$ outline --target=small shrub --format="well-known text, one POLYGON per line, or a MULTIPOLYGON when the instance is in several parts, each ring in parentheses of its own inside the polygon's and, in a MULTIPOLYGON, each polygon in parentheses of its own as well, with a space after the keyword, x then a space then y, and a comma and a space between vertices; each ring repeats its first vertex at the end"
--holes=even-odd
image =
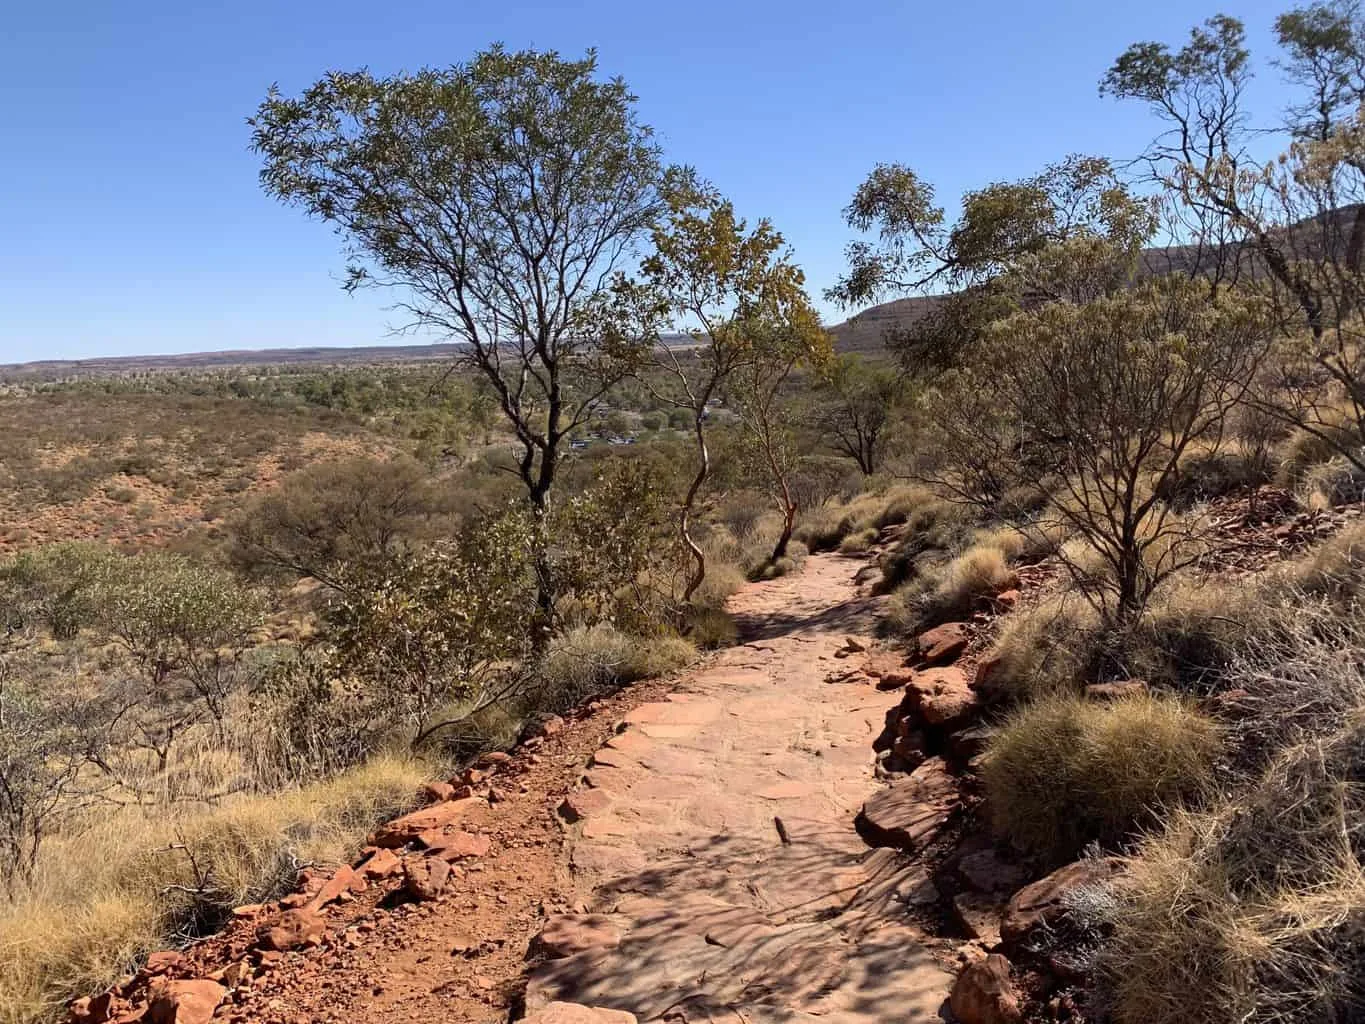
POLYGON ((931 570, 925 570, 894 593, 888 605, 887 616, 894 628, 905 633, 918 632, 937 624, 966 616, 981 602, 1015 584, 1017 580, 1008 566, 1005 554, 999 547, 977 546, 931 570))
POLYGON ((1327 510, 1336 506, 1365 500, 1365 472, 1344 457, 1339 456, 1310 467, 1302 474, 1297 490, 1298 499, 1307 507, 1316 510, 1327 510))
POLYGON ((1285 581, 1293 590, 1309 597, 1322 599, 1328 602, 1340 612, 1348 609, 1356 603, 1365 588, 1365 523, 1358 523, 1342 530, 1287 567, 1284 573, 1285 581))
POLYGON ((1057 695, 1017 710, 1004 724, 988 748, 982 777, 995 828, 1018 847, 1055 863, 1072 859, 1091 841, 1113 846, 1152 822, 1156 811, 1197 794, 1207 782, 1222 744, 1216 724, 1176 699, 1153 696, 1133 697, 1106 704, 1057 695))
POLYGON ((864 530, 849 534, 842 539, 838 546, 838 551, 842 554, 850 555, 864 553, 875 544, 878 537, 878 532, 876 528, 870 527, 864 530))

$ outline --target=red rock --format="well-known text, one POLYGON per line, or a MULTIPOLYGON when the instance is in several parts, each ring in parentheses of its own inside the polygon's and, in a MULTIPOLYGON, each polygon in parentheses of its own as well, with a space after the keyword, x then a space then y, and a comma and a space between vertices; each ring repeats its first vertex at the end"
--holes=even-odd
POLYGON ((914 708, 929 725, 944 726, 959 722, 975 711, 979 703, 979 698, 968 682, 964 672, 956 667, 929 668, 915 673, 907 688, 907 697, 914 708))
POLYGON ((1018 589, 1009 589, 996 594, 993 600, 997 609, 1003 612, 1011 610, 1018 604, 1021 594, 1018 589))
POLYGON ((532 947, 534 951, 551 959, 561 959, 591 950, 603 950, 618 947, 623 931, 607 914, 564 914, 551 917, 533 941, 532 947))
POLYGON ((450 876, 451 870, 448 862, 438 857, 414 857, 404 861, 404 890, 408 896, 417 901, 426 901, 438 899, 450 876))
POLYGON ((501 751, 492 751, 482 755, 475 761, 475 765, 481 767, 486 767, 502 765, 506 765, 512 761, 511 755, 501 751))
POLYGON ((575 823, 593 814, 600 814, 611 806, 613 800, 604 790, 589 788, 580 788, 569 794, 558 807, 558 812, 566 822, 575 823))
POLYGON ((942 758, 935 757, 924 762, 909 775, 895 779, 865 802, 855 824, 864 835, 876 845, 893 846, 912 852, 928 844, 955 814, 959 806, 957 781, 949 774, 942 758))
POLYGON ((401 859, 390 849, 377 849, 361 866, 360 871, 363 876, 371 880, 379 880, 390 877, 398 872, 401 868, 401 859))
POLYGON ((417 840, 427 851, 429 855, 450 862, 466 858, 477 858, 486 856, 491 847, 491 841, 487 835, 459 831, 451 834, 436 832, 423 833, 417 840))
POLYGON ((382 826, 376 831, 371 845, 391 849, 405 846, 423 833, 456 824, 474 810, 487 805, 482 799, 467 797, 463 799, 456 799, 430 806, 395 819, 382 826))
POLYGON ((968 937, 980 941, 988 948, 998 945, 1000 941, 999 925, 1001 917, 1002 905, 1000 901, 988 895, 968 892, 959 894, 953 898, 954 915, 960 927, 968 937))
POLYGON ((349 866, 343 865, 326 881, 318 892, 307 905, 310 910, 316 912, 329 903, 337 899, 344 893, 351 891, 357 879, 356 872, 349 866))
POLYGON ((183 954, 177 951, 162 951, 149 954, 144 965, 144 973, 152 976, 165 974, 183 963, 184 959, 183 954))
POLYGON ((232 910, 232 916, 237 919, 244 919, 253 918, 258 916, 265 912, 267 908, 266 904, 257 903, 238 906, 232 910))
POLYGON ((448 782, 434 781, 425 784, 422 788, 422 795, 424 802, 428 804, 441 803, 453 799, 455 792, 455 787, 448 782))
POLYGON ((1095 858, 1074 862, 1023 888, 1012 897, 1001 920, 1002 941, 1007 949, 1014 949, 1026 940, 1035 929, 1055 926, 1065 915, 1064 897, 1076 889, 1106 881, 1117 871, 1122 861, 1116 858, 1095 858))
POLYGON ((1019 997, 1010 978, 1010 962, 1002 955, 994 954, 970 965, 959 976, 950 995, 950 1006, 953 1014, 961 1024, 1018 1024, 1023 1018, 1019 997))
POLYGON ((206 979, 183 981, 161 980, 152 986, 150 998, 143 1020, 145 1024, 207 1024, 226 995, 226 989, 217 983, 206 979))
POLYGON ((1096 701, 1111 701, 1144 695, 1149 692, 1148 684, 1144 680, 1131 679, 1127 680, 1093 684, 1085 686, 1085 696, 1087 700, 1096 701))
POLYGON ((906 687, 914 677, 914 670, 907 667, 901 667, 883 674, 877 686, 879 690, 888 691, 906 687))
POLYGON ((921 660, 928 665, 943 665, 955 661, 965 650, 972 638, 971 630, 965 623, 953 622, 935 627, 919 635, 916 642, 917 651, 921 660))
POLYGON ((320 943, 326 932, 326 921, 314 911, 304 908, 286 910, 275 925, 263 927, 258 933, 258 945, 266 951, 283 952, 320 943))
POLYGON ((540 1009, 523 1018, 522 1024, 637 1024, 637 1018, 630 1012, 563 1002, 551 1002, 540 1009))

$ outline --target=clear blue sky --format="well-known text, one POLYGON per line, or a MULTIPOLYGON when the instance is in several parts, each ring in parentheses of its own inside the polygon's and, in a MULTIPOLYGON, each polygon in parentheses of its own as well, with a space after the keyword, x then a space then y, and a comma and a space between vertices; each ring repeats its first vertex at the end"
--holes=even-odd
MULTIPOLYGON (((766 215, 788 236, 817 294, 837 276, 847 235, 839 212, 865 173, 878 161, 908 161, 934 183, 950 206, 963 189, 1026 174, 1070 152, 1131 155, 1152 132, 1139 109, 1097 97, 1096 82, 1116 54, 1137 39, 1180 40, 1192 23, 1220 10, 1246 19, 1256 54, 1268 57, 1272 17, 1290 4, 1248 0, 1205 8, 1183 0, 1114 4, 1052 0, 937 0, 931 3, 698 0, 670 4, 507 0, 223 2, 219 0, 78 0, 7 5, 0 42, 0 79, 7 106, 0 161, 0 361, 287 346, 383 343, 390 321, 377 296, 349 297, 338 288, 339 245, 329 229, 261 195, 245 122, 273 81, 292 94, 329 69, 367 66, 379 74, 459 62, 493 41, 577 54, 594 45, 604 73, 625 76, 673 159, 695 165, 752 217, 766 215)), ((1255 101, 1266 117, 1281 103, 1276 75, 1261 59, 1255 101)))

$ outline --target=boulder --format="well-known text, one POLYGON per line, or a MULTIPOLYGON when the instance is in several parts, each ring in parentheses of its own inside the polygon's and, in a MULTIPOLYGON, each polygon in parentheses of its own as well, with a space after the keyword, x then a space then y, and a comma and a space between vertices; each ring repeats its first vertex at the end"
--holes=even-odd
POLYGON ((927 760, 908 775, 894 780, 866 801, 855 822, 860 832, 874 845, 891 846, 913 852, 930 843, 959 809, 958 786, 942 758, 934 757, 927 760))
POLYGON ((1148 685, 1145 681, 1136 679, 1093 684, 1085 686, 1085 696, 1087 700, 1102 702, 1111 701, 1145 695, 1149 690, 1148 685))
POLYGON ((1010 978, 1010 961, 998 954, 993 954, 978 962, 970 965, 958 976, 950 997, 950 1006, 953 1014, 961 1024, 1018 1024, 1023 1018, 1019 997, 1010 978))
POLYGON ((1089 858, 1072 863, 1029 885, 1017 892, 1010 900, 1001 921, 1001 937, 1006 949, 1013 950, 1025 943, 1034 931, 1043 927, 1054 928, 1066 914, 1065 897, 1076 889, 1104 882, 1111 878, 1119 868, 1121 861, 1117 858, 1089 858))
POLYGON ((995 606, 999 611, 1004 612, 1011 610, 1017 605, 1021 595, 1020 590, 1012 588, 999 592, 994 596, 993 601, 995 606))
POLYGON ((621 927, 606 914, 561 914, 550 918, 531 944, 532 952, 550 959, 561 959, 591 950, 602 950, 614 948, 619 945, 622 935, 621 927))
POLYGON ((404 862, 404 891, 411 899, 421 902, 438 899, 451 875, 450 863, 439 857, 428 857, 412 857, 404 862))
POLYGON ((150 999, 143 1020, 144 1024, 209 1024, 215 1011, 226 996, 226 989, 222 985, 207 979, 194 980, 160 980, 150 989, 150 999))
POLYGON ((926 723, 935 726, 948 727, 965 719, 978 708, 979 698, 971 687, 964 672, 958 667, 929 668, 915 673, 907 688, 907 698, 926 723))
POLYGON ((405 846, 423 833, 457 824, 475 809, 486 806, 486 802, 479 798, 467 797, 436 804, 397 818, 380 827, 375 833, 371 845, 391 849, 405 846))
POLYGON ((93 997, 84 997, 74 1000, 68 1008, 70 1024, 105 1024, 112 1019, 115 1011, 116 1001, 113 993, 107 991, 93 997))
POLYGON ((520 1024, 637 1024, 637 1019, 634 1014, 624 1011, 557 1001, 549 1003, 525 1017, 520 1024))
POLYGON ((184 961, 184 955, 177 951, 161 951, 149 954, 143 968, 145 974, 153 976, 165 974, 180 966, 184 961))
POLYGON ((929 665, 944 665, 955 661, 965 650, 972 638, 971 629, 963 622, 951 622, 933 628, 920 634, 916 641, 917 654, 922 663, 929 665))
POLYGON ((947 738, 948 749, 956 761, 965 763, 983 753, 996 734, 997 728, 986 725, 976 725, 952 733, 947 738))
POLYGON ((306 908, 298 908, 285 911, 275 924, 262 927, 258 932, 258 947, 268 951, 283 952, 320 943, 326 932, 326 922, 318 913, 306 908))

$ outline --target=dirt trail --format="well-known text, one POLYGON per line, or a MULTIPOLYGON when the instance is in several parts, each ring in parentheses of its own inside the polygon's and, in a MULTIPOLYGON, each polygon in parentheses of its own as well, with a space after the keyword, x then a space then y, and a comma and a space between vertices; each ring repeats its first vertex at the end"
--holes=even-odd
MULTIPOLYGON (((520 1011, 557 999, 631 1011, 641 1020, 731 1021, 748 1024, 816 1017, 825 1022, 937 1021, 953 977, 935 963, 906 909, 925 885, 924 868, 906 855, 865 845, 852 826, 862 802, 881 786, 873 777, 872 742, 900 694, 878 692, 859 668, 866 657, 836 658, 848 636, 871 637, 874 604, 854 583, 861 561, 829 555, 811 557, 798 575, 745 587, 732 602, 744 641, 676 679, 640 684, 595 705, 516 756, 494 775, 495 802, 475 801, 459 827, 488 837, 488 853, 455 869, 445 895, 433 902, 405 903, 390 883, 333 905, 321 946, 260 960, 233 989, 214 1017, 238 1024, 300 1024, 359 1021, 495 1024, 520 1011)), ((189 953, 176 975, 221 978, 228 964, 254 963, 255 923, 249 917, 189 953)))
POLYGON ((641 1019, 780 1021, 816 1016, 825 1021, 937 1020, 953 978, 935 963, 906 915, 904 899, 924 881, 922 868, 892 850, 870 850, 852 828, 859 807, 879 786, 872 774, 871 744, 896 696, 879 693, 835 655, 849 636, 871 633, 873 600, 859 596, 853 580, 860 563, 835 556, 812 557, 801 574, 747 588, 732 603, 745 641, 678 682, 664 700, 640 705, 625 717, 625 727, 595 755, 583 789, 572 800, 584 814, 569 843, 570 860, 582 897, 600 916, 566 918, 550 930, 566 950, 588 946, 573 956, 545 961, 532 971, 526 999, 530 1011, 555 999, 628 1010, 641 1019))

